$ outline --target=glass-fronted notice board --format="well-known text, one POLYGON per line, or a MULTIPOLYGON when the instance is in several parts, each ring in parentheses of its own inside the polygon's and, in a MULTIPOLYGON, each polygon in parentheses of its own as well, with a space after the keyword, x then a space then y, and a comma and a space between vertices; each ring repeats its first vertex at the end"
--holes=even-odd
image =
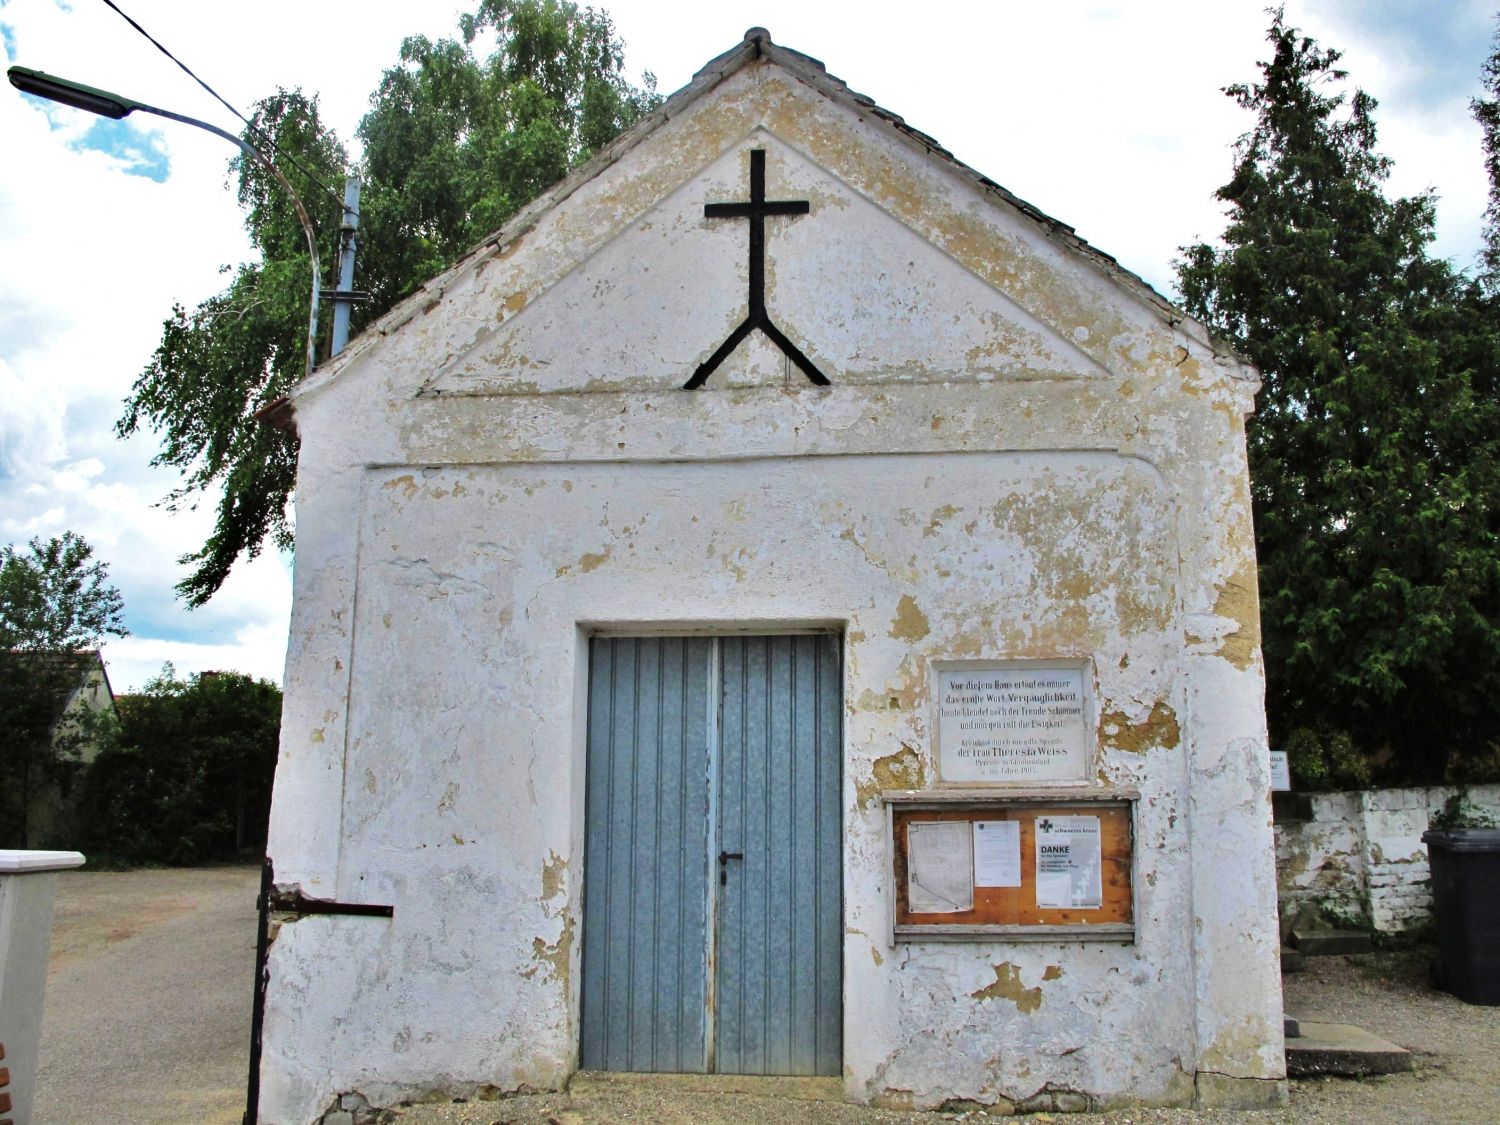
POLYGON ((1055 794, 1034 796, 964 794, 962 798, 925 792, 885 794, 891 851, 891 940, 1133 940, 1133 797, 1063 798, 1055 794))

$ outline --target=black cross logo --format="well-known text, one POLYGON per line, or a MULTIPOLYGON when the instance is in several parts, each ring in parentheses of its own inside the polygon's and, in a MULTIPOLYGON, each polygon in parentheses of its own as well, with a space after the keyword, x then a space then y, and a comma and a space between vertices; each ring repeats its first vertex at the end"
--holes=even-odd
POLYGON ((683 388, 688 390, 700 388, 711 374, 752 331, 759 329, 793 362, 797 365, 814 385, 825 386, 830 382, 817 368, 773 323, 766 311, 764 293, 765 220, 766 215, 802 215, 810 213, 810 204, 807 200, 769 201, 765 199, 765 150, 756 148, 750 152, 750 198, 749 202, 705 204, 705 218, 748 218, 750 225, 749 250, 749 310, 747 318, 730 334, 709 359, 699 366, 683 388))
POLYGON ((1043 819, 1038 826, 1042 832, 1049 832, 1052 830, 1053 826, 1052 822, 1048 819, 1043 819))

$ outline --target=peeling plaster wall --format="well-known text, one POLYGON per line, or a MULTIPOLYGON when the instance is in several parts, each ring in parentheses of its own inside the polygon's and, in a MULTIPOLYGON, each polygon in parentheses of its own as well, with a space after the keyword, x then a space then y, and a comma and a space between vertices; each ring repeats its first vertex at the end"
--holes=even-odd
POLYGON ((1284 1096, 1268 774, 1243 423, 1256 383, 1188 324, 864 113, 780 67, 760 63, 734 73, 553 208, 441 280, 442 297, 405 313, 293 395, 301 434, 296 591, 271 845, 278 881, 319 897, 394 904, 394 919, 308 917, 283 926, 271 950, 262 1106, 266 1121, 311 1121, 339 1092, 358 1090, 375 1103, 485 1088, 557 1087, 576 1066, 583 848, 585 649, 589 629, 836 626, 844 630, 844 1083, 852 1100, 931 1107, 951 1098, 1056 1106, 1125 1102, 1261 1104, 1284 1096), (1089 661, 1100 719, 1098 791, 1139 790, 1135 944, 886 944, 886 839, 880 790, 931 784, 930 660, 1061 657, 1089 661), (764 344, 744 345, 699 393, 678 388, 745 313, 744 225, 704 221, 702 202, 742 198, 750 148, 768 149, 768 197, 812 199, 811 215, 768 223, 767 304, 779 324, 834 381, 814 389, 764 344))
MULTIPOLYGON (((1300 922, 1316 925, 1339 921, 1367 926, 1381 933, 1397 933, 1431 923, 1432 905, 1427 850, 1421 839, 1430 821, 1459 790, 1448 786, 1307 795, 1307 818, 1278 817, 1275 829, 1280 910, 1284 930, 1300 922)), ((1473 803, 1500 820, 1500 785, 1471 786, 1466 792, 1473 803)))

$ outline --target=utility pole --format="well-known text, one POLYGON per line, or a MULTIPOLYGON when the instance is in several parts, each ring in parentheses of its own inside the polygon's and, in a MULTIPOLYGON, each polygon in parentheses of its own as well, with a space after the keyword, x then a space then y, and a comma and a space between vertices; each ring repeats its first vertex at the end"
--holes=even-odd
POLYGON ((339 354, 348 342, 351 311, 355 302, 364 299, 365 295, 353 290, 361 182, 358 177, 350 176, 345 181, 343 212, 340 228, 340 242, 338 288, 328 294, 334 306, 331 349, 331 356, 339 354))

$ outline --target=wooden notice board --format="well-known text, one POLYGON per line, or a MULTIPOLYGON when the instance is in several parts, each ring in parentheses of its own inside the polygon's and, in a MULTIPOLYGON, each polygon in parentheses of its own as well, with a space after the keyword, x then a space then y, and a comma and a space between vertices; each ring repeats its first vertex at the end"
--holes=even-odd
POLYGON ((1134 940, 1132 800, 991 799, 922 801, 919 793, 888 802, 892 844, 893 940, 974 940, 997 937, 1024 940, 1134 940), (968 863, 967 887, 962 871, 968 863))

